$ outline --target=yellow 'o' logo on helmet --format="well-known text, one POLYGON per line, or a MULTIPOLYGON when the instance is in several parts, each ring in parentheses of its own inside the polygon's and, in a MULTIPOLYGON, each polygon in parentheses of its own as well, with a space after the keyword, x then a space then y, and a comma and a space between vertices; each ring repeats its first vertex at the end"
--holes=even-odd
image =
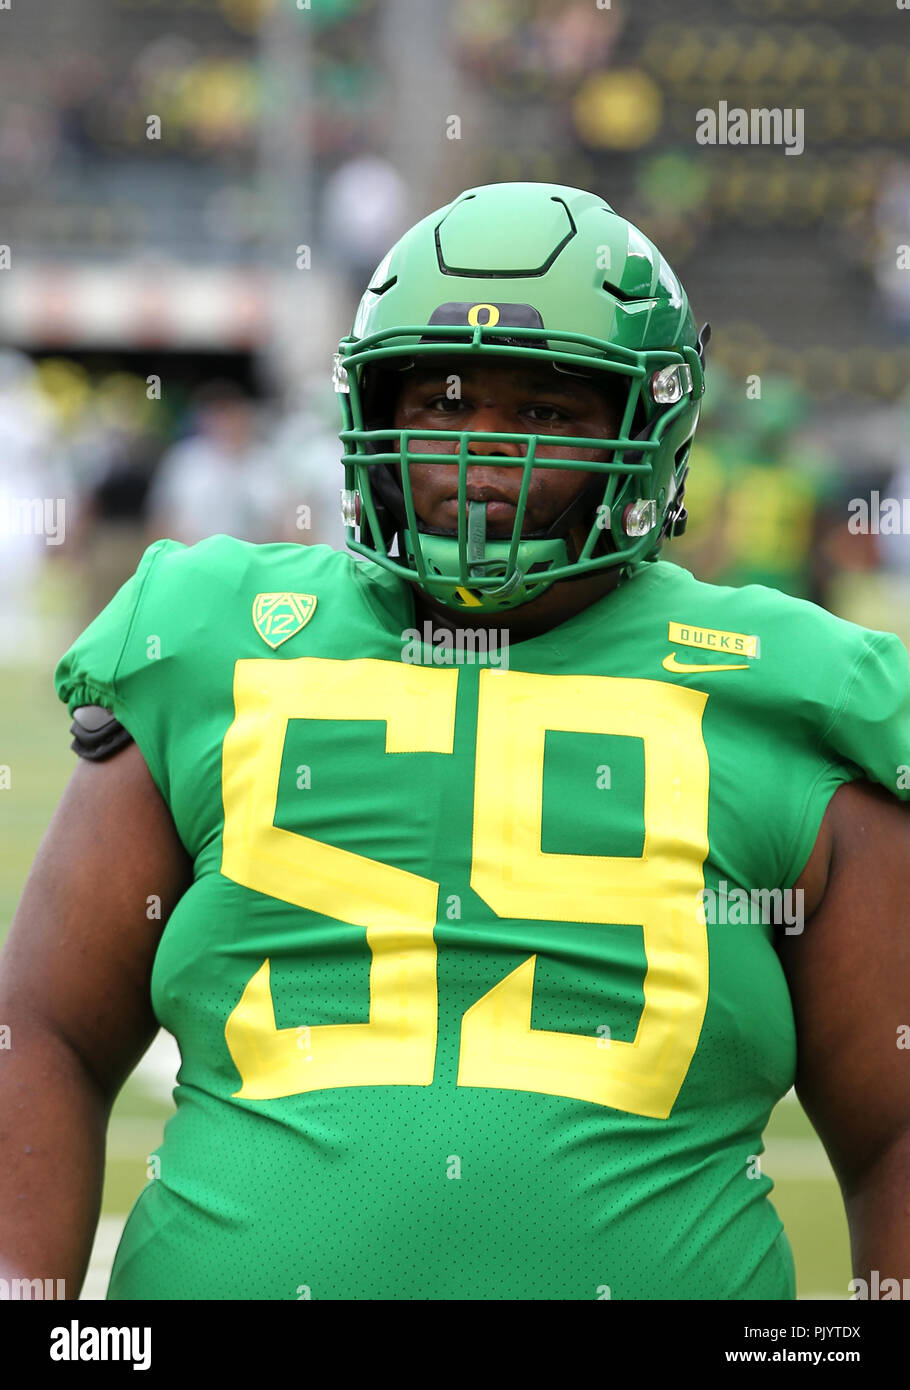
POLYGON ((495 304, 482 303, 473 305, 468 312, 467 319, 468 324, 472 326, 494 326, 498 324, 500 317, 500 310, 495 304), (481 310, 487 310, 487 316, 482 322, 479 316, 481 310))

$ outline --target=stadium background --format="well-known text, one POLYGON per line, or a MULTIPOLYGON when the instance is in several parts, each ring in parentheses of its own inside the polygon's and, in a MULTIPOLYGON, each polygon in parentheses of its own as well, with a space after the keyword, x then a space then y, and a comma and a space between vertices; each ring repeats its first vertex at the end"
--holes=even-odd
MULTIPOLYGON (((653 237, 682 278, 699 319, 713 324, 705 413, 691 461, 689 534, 665 555, 720 583, 768 582, 910 641, 910 543, 906 537, 851 534, 849 499, 910 495, 910 272, 905 268, 910 238, 910 16, 884 0, 659 0, 420 0, 122 0, 29 7, 16 1, 0 18, 0 761, 11 770, 0 800, 0 935, 6 930, 36 848, 73 765, 65 712, 51 690, 54 661, 132 570, 145 544, 163 533, 190 542, 212 532, 343 545, 330 356, 374 264, 409 223, 469 185, 521 177, 592 188, 653 237), (697 144, 696 112, 725 100, 730 108, 803 108, 806 150, 697 144)), ((795 1252, 800 1297, 844 1298, 850 1273, 845 1217, 828 1161, 792 1094, 775 1111, 762 1161, 795 1252)), ((102 1220, 84 1297, 101 1297, 118 1234, 169 1111, 176 1052, 162 1037, 119 1097, 111 1127, 102 1220)))

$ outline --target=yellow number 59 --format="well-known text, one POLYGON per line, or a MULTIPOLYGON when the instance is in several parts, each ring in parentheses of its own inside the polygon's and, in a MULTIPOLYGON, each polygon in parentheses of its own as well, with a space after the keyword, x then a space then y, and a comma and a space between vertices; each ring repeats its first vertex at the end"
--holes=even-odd
MULTIPOLYGON (((488 669, 480 673, 471 886, 499 917, 591 923, 594 931, 625 923, 642 925, 647 964, 643 1008, 633 1042, 531 1028, 536 956, 532 956, 475 1003, 463 1017, 458 1084, 567 1096, 658 1119, 669 1116, 698 1044, 708 993, 707 936, 695 913, 707 851, 708 761, 701 725, 707 694, 657 681, 595 676, 557 676, 488 669), (541 851, 544 741, 548 729, 642 738, 645 750, 644 845, 641 857, 566 855, 541 851)), ((276 1027, 267 959, 253 975, 224 1027, 227 1045, 242 1080, 239 1099, 267 1099, 336 1086, 432 1084, 437 1022, 435 928, 439 883, 273 825, 286 728, 291 718, 385 721, 387 751, 452 752, 458 672, 369 659, 342 661, 307 657, 289 661, 245 659, 235 665, 235 717, 223 743, 224 828, 222 874, 251 889, 365 929, 371 954, 369 1022, 313 1026, 301 1051, 299 1027, 276 1027)))

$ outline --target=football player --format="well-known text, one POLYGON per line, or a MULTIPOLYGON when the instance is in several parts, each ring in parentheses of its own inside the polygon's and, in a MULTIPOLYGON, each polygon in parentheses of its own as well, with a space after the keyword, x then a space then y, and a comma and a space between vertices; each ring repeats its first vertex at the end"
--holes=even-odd
POLYGON ((16 1042, 0 1069, 0 1226, 7 1269, 83 1280, 99 1209, 106 1119, 119 1088, 162 1026, 181 1046, 175 1112, 119 1245, 108 1296, 129 1299, 793 1299, 794 1262, 759 1161, 767 1116, 794 1080, 843 1185, 857 1276, 910 1274, 910 1102, 900 1030, 907 1025, 910 949, 904 902, 910 840, 902 766, 910 762, 910 675, 901 643, 762 586, 714 588, 658 555, 685 524, 685 477, 705 381, 705 347, 679 280, 649 239, 593 194, 560 186, 512 183, 471 189, 409 230, 377 269, 334 366, 344 417, 344 510, 354 559, 324 547, 256 546, 219 535, 190 548, 162 539, 60 662, 55 683, 72 714, 78 765, 37 856, 4 953, 0 1013, 16 1042))

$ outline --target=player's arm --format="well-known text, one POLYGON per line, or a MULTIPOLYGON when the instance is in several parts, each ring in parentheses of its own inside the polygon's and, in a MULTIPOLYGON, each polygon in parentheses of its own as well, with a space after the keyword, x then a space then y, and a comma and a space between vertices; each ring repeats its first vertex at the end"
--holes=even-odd
POLYGON ((10 1049, 0 1051, 0 1277, 65 1278, 67 1298, 77 1298, 85 1274, 100 1210, 106 1128, 112 1100, 158 1031, 148 996, 151 968, 163 924, 192 879, 191 864, 137 746, 132 742, 103 762, 79 761, 40 846, 0 960, 0 1022, 10 1028, 10 1049), (148 910, 152 894, 161 900, 161 920, 148 910))
POLYGON ((824 891, 802 934, 784 938, 778 945, 792 996, 798 1036, 797 1092, 829 1155, 843 1192, 851 1238, 854 1276, 869 1280, 873 1268, 883 1277, 910 1278, 910 1054, 905 1039, 910 1017, 910 808, 867 782, 841 786, 829 805, 816 848, 802 879, 811 897, 823 864, 824 891))

